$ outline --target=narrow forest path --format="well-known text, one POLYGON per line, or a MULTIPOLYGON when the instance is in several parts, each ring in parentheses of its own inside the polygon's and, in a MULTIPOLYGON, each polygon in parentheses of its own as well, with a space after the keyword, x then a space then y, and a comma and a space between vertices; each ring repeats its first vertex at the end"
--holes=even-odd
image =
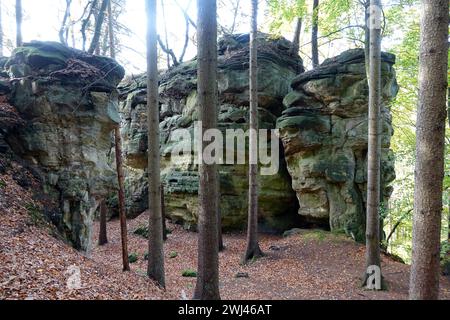
MULTIPOLYGON (((360 288, 359 276, 362 272, 364 264, 365 247, 343 236, 316 230, 306 230, 299 234, 287 238, 265 235, 261 236, 261 247, 267 256, 244 267, 239 263, 245 248, 245 234, 224 234, 226 250, 220 254, 220 286, 222 299, 262 299, 266 300, 277 299, 368 299, 408 299, 409 266, 402 264, 384 255, 382 268, 390 290, 383 292, 371 292, 360 288), (248 274, 248 278, 236 278, 237 273, 248 274)), ((185 231, 178 225, 169 224, 168 228, 172 231, 165 245, 167 294, 180 297, 183 289, 189 298, 195 286, 196 278, 184 278, 181 273, 186 270, 196 270, 197 252, 197 234, 185 231), (169 257, 176 254, 175 258, 169 257)), ((108 222, 109 245, 94 248, 91 258, 100 263, 117 267, 121 264, 120 230, 118 221, 108 222)), ((146 239, 133 233, 139 227, 147 224, 148 214, 143 214, 138 218, 129 222, 129 252, 138 255, 138 261, 130 266, 132 271, 144 275, 147 263, 144 258, 148 245, 146 239)), ((450 278, 442 277, 441 299, 450 299, 450 278)), ((96 224, 94 233, 98 235, 98 224, 96 224)))

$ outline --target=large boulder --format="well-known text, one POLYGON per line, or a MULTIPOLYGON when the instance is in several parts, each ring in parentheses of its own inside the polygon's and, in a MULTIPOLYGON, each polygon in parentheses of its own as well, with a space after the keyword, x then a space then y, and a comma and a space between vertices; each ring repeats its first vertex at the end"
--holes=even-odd
POLYGON ((9 132, 6 138, 14 151, 39 169, 47 192, 60 203, 60 214, 56 222, 67 239, 78 249, 88 250, 90 240, 91 224, 100 199, 106 197, 116 186, 115 172, 108 164, 108 157, 111 147, 111 132, 120 122, 117 106, 118 102, 117 86, 124 75, 124 69, 110 58, 94 56, 53 42, 31 42, 15 50, 4 67, 9 76, 11 89, 9 101, 16 109, 25 123, 23 128, 9 132))
MULTIPOLYGON (((188 228, 195 228, 198 216, 198 166, 191 163, 191 156, 175 163, 171 157, 173 150, 180 147, 183 142, 175 140, 175 136, 183 129, 194 132, 194 122, 198 120, 197 93, 197 60, 192 60, 175 67, 161 75, 160 87, 161 119, 160 127, 161 137, 161 175, 165 186, 167 214, 172 220, 182 223, 188 228)), ((122 131, 127 169, 126 191, 128 195, 127 207, 129 216, 137 216, 148 207, 146 172, 147 156, 146 76, 130 77, 120 85, 121 99, 120 110, 122 117, 122 131)), ((219 128, 224 134, 227 129, 249 129, 249 35, 228 36, 219 41, 218 74, 219 104, 219 128)), ((295 76, 304 71, 301 59, 289 53, 290 43, 284 39, 271 39, 268 35, 260 34, 258 55, 260 123, 261 128, 275 129, 277 117, 281 115, 284 108, 282 100, 290 90, 290 83, 295 76)), ((281 164, 279 172, 272 176, 261 176, 260 203, 260 215, 261 227, 268 231, 282 231, 294 225, 296 219, 297 203, 282 152, 278 156, 281 164)), ((248 165, 220 165, 221 199, 222 222, 225 229, 240 229, 245 227, 248 203, 248 165)))
MULTIPOLYGON (((292 186, 296 193, 300 205, 299 214, 307 220, 328 226, 333 230, 342 230, 359 240, 364 240, 366 198, 368 131, 368 86, 365 70, 364 50, 355 49, 347 51, 334 58, 326 60, 323 64, 314 70, 299 75, 292 82, 293 91, 288 94, 284 100, 286 108, 277 123, 284 146, 288 170, 292 179, 292 186)), ((390 142, 393 132, 389 103, 396 95, 398 91, 394 67, 395 56, 383 52, 382 59, 382 175, 381 183, 382 193, 382 203, 386 203, 393 189, 388 184, 395 179, 393 154, 390 148, 390 142)))

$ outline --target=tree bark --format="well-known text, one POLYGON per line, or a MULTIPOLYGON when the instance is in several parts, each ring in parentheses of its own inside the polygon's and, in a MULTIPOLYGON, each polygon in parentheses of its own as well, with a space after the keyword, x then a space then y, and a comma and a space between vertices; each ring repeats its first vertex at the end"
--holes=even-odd
MULTIPOLYGON (((206 164, 203 157, 199 155, 201 159, 199 167, 199 211, 198 228, 199 232, 198 239, 198 276, 194 296, 195 300, 220 300, 219 284, 218 228, 217 164, 206 164)), ((197 0, 198 19, 197 23, 198 39, 198 95, 199 117, 204 133, 210 129, 216 129, 218 120, 217 71, 217 5, 216 0, 197 0)), ((201 154, 210 143, 203 141, 198 141, 201 148, 201 154)))
POLYGON ((105 14, 107 10, 110 0, 103 0, 97 17, 93 38, 90 45, 89 50, 88 48, 88 53, 93 54, 99 46, 100 39, 102 27, 104 20, 105 14))
POLYGON ((148 119, 148 177, 149 181, 148 185, 149 193, 149 243, 148 276, 157 282, 161 287, 165 288, 164 256, 163 241, 161 198, 160 159, 160 152, 159 147, 160 143, 159 124, 159 105, 158 82, 157 25, 157 5, 156 0, 146 0, 147 22, 147 97, 148 119))
POLYGON ((218 208, 217 212, 218 216, 218 222, 217 220, 218 225, 217 230, 218 228, 218 244, 219 252, 223 252, 225 249, 224 241, 223 240, 222 221, 222 217, 220 203, 221 194, 220 183, 220 175, 218 171, 217 179, 217 183, 218 187, 217 192, 217 200, 218 208))
POLYGON ((86 18, 82 20, 81 32, 82 38, 82 50, 85 51, 86 47, 87 36, 86 35, 86 30, 88 26, 90 19, 94 12, 94 10, 97 6, 98 2, 98 0, 94 0, 88 4, 85 8, 85 12, 83 13, 83 17, 87 11, 88 7, 90 7, 86 18))
POLYGON ((365 64, 367 81, 369 82, 370 74, 370 33, 369 24, 370 14, 369 10, 370 4, 370 0, 366 0, 363 4, 364 5, 365 15, 365 21, 364 30, 365 38, 364 42, 365 58, 365 64))
POLYGON ((416 129, 416 151, 415 182, 413 233, 412 262, 410 284, 410 300, 435 300, 439 298, 440 254, 441 218, 443 204, 442 199, 444 171, 444 159, 445 137, 447 76, 448 64, 448 31, 449 17, 448 12, 449 0, 422 0, 421 31, 419 66, 419 100, 416 129))
POLYGON ((119 190, 118 191, 119 213, 121 230, 122 252, 123 267, 123 271, 130 271, 128 251, 127 230, 127 222, 125 208, 125 203, 124 180, 123 166, 122 155, 122 141, 120 132, 120 128, 121 127, 117 126, 114 131, 115 139, 115 145, 116 165, 118 177, 119 190))
POLYGON ((250 159, 249 168, 249 194, 248 219, 247 242, 247 246, 245 254, 243 258, 243 263, 248 263, 249 260, 260 257, 263 255, 258 242, 258 156, 258 134, 258 78, 257 74, 258 70, 257 57, 257 30, 258 0, 252 0, 251 30, 250 37, 250 124, 250 130, 251 130, 249 146, 249 155, 250 159))
POLYGON ((291 50, 291 54, 294 55, 298 55, 300 48, 300 38, 302 26, 302 18, 297 18, 296 27, 292 44, 291 50))
POLYGON ((162 221, 163 239, 163 241, 166 241, 168 238, 168 231, 166 222, 165 205, 164 184, 161 184, 161 203, 162 221))
POLYGON ((22 46, 23 42, 22 33, 22 1, 20 0, 16 0, 16 4, 15 8, 16 14, 16 47, 18 47, 22 46))
POLYGON ((319 12, 319 0, 314 0, 313 3, 312 33, 312 39, 311 43, 312 49, 312 62, 313 68, 316 68, 319 64, 318 42, 318 34, 319 12))
MULTIPOLYGON (((366 267, 364 281, 366 285, 368 275, 367 271, 369 267, 374 266, 381 268, 380 245, 380 196, 381 142, 381 30, 379 21, 380 17, 377 13, 371 13, 371 18, 373 22, 370 27, 370 59, 369 90, 369 120, 368 155, 367 200, 366 246, 366 267)), ((371 6, 374 8, 381 8, 381 0, 371 0, 371 6)))
POLYGON ((112 7, 111 1, 109 1, 108 6, 108 28, 109 42, 110 56, 112 59, 116 59, 115 37, 113 22, 112 7))
POLYGON ((102 246, 108 243, 107 234, 107 209, 106 200, 103 199, 100 205, 100 221, 99 240, 99 246, 102 246))

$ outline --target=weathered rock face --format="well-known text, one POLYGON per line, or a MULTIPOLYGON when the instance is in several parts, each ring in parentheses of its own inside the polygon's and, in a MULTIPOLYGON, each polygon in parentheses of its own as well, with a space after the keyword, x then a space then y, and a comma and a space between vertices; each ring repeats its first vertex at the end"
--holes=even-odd
MULTIPOLYGON (((334 230, 342 230, 360 240, 364 239, 365 211, 366 201, 368 126, 368 87, 365 73, 364 50, 349 50, 334 58, 328 60, 315 70, 300 75, 292 81, 293 91, 283 100, 287 108, 277 122, 285 149, 287 165, 300 206, 299 214, 308 220, 329 225, 334 230)), ((390 196, 392 191, 388 184, 395 179, 393 154, 390 149, 390 140, 393 133, 389 103, 396 95, 398 91, 394 68, 395 56, 383 53, 382 58, 382 156, 382 194, 384 203, 390 196)))
POLYGON ((33 42, 15 50, 11 58, 6 62, 5 69, 9 74, 11 86, 10 101, 25 121, 25 126, 20 130, 8 132, 7 140, 17 154, 34 164, 42 171, 42 177, 48 193, 59 200, 61 211, 57 224, 77 249, 88 249, 93 215, 98 205, 98 201, 114 189, 116 182, 115 173, 107 163, 111 145, 111 131, 120 121, 117 109, 118 97, 116 87, 124 75, 124 69, 111 59, 93 56, 52 42, 33 42))
MULTIPOLYGON (((165 186, 167 213, 173 220, 184 223, 187 228, 195 227, 198 215, 198 167, 191 163, 191 156, 175 164, 171 158, 172 151, 183 144, 175 139, 182 129, 194 130, 194 122, 198 119, 197 100, 197 61, 193 60, 182 64, 162 75, 160 84, 161 114, 160 129, 161 133, 162 177, 165 186)), ((147 208, 146 158, 147 142, 146 103, 146 79, 142 76, 125 80, 119 88, 121 95, 120 111, 123 119, 122 132, 126 157, 127 173, 128 215, 133 216, 138 215, 147 208)), ((240 129, 247 130, 249 125, 249 75, 248 64, 249 58, 248 35, 233 35, 219 41, 219 72, 218 79, 220 112, 219 113, 219 128, 223 133, 227 129, 240 129)), ((272 40, 261 33, 258 58, 259 62, 259 84, 260 128, 274 129, 277 117, 281 115, 283 108, 282 100, 290 90, 290 83, 295 76, 304 71, 301 58, 289 55, 290 43, 285 39, 272 40)), ((261 176, 260 211, 262 226, 270 230, 283 230, 293 225, 296 219, 297 203, 282 154, 280 154, 280 170, 275 176, 261 176)), ((247 215, 248 165, 220 165, 221 195, 221 210, 224 228, 244 228, 247 215)))

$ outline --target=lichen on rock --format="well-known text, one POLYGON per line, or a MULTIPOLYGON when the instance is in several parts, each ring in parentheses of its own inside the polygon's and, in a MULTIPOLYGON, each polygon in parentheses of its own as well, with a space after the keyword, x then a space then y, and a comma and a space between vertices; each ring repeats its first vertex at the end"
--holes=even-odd
POLYGON ((4 67, 9 76, 11 91, 8 99, 25 121, 25 127, 8 133, 7 140, 17 154, 39 168, 42 174, 46 191, 59 201, 61 212, 57 224, 62 232, 75 248, 86 250, 89 248, 91 227, 93 216, 101 198, 106 197, 116 186, 115 172, 108 164, 108 155, 111 145, 111 132, 119 123, 117 86, 124 75, 124 69, 112 59, 90 55, 54 42, 30 42, 15 50, 4 67))
MULTIPOLYGON (((285 149, 287 166, 292 179, 292 184, 300 204, 299 213, 304 218, 313 222, 330 226, 332 230, 342 230, 359 240, 364 240, 366 198, 368 127, 368 85, 366 75, 364 53, 363 49, 353 49, 345 52, 335 58, 329 59, 316 69, 299 75, 292 82, 293 91, 285 97, 284 102, 287 108, 277 122, 285 149)), ((390 141, 393 131, 389 103, 396 95, 398 91, 394 68, 395 56, 383 52, 382 57, 382 159, 382 203, 386 203, 393 191, 389 185, 395 178, 393 153, 390 149, 390 141)))
MULTIPOLYGON (((162 162, 161 166, 163 182, 165 186, 167 214, 172 220, 182 223, 185 227, 195 229, 198 216, 198 167, 192 163, 190 155, 175 164, 171 158, 172 149, 180 147, 181 142, 172 140, 182 128, 194 131, 194 122, 198 120, 197 97, 197 61, 194 59, 173 68, 161 75, 160 85, 161 121, 160 125, 162 162)), ((120 84, 121 100, 120 109, 123 124, 122 130, 128 175, 126 183, 128 198, 127 208, 130 216, 135 216, 141 213, 143 207, 148 208, 146 193, 147 188, 146 177, 147 157, 146 79, 144 75, 130 78, 120 84)), ((229 35, 218 42, 219 129, 224 133, 228 129, 239 129, 248 130, 249 124, 249 34, 229 35)), ((264 34, 259 34, 259 50, 258 54, 260 128, 274 129, 277 117, 281 115, 284 108, 282 101, 284 97, 290 90, 291 80, 298 74, 304 71, 301 59, 290 54, 290 42, 282 38, 274 39, 264 34)), ((280 170, 275 176, 262 176, 260 180, 261 186, 259 200, 261 221, 263 230, 283 231, 295 225, 297 204, 283 157, 280 153, 280 170)), ((222 222, 225 229, 244 229, 247 216, 248 165, 220 165, 221 205, 222 222)))

